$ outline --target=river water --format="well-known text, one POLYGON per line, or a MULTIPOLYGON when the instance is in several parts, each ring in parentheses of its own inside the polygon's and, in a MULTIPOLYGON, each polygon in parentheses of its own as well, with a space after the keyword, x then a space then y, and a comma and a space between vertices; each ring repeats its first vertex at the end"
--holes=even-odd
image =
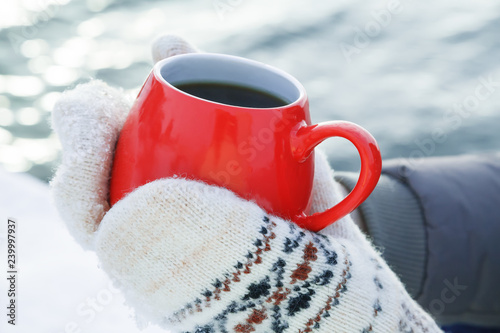
MULTIPOLYGON (((4 0, 0 6, 0 164, 9 171, 27 172, 43 180, 49 180, 60 156, 60 146, 49 125, 52 106, 62 91, 93 78, 101 79, 114 86, 121 86, 132 94, 141 86, 152 66, 149 43, 157 35, 167 32, 181 35, 204 51, 239 55, 276 66, 292 74, 302 82, 308 92, 313 122, 340 119, 358 123, 370 131, 378 141, 384 158, 401 157, 418 164, 420 157, 498 151, 500 136, 500 2, 474 2, 462 0, 434 2, 422 2, 402 0, 353 1, 318 1, 311 3, 295 0, 205 0, 140 1, 92 0, 4 0)), ((322 144, 336 170, 356 170, 360 166, 355 149, 342 139, 331 139, 322 144)))

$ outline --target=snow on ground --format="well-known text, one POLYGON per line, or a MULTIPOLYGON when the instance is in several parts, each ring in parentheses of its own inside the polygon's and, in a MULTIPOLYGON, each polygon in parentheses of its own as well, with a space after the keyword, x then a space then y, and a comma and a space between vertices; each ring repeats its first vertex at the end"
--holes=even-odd
MULTIPOLYGON (((103 271, 99 269, 97 257, 92 252, 84 251, 70 236, 55 209, 50 202, 48 185, 26 174, 16 174, 0 171, 0 294, 0 333, 47 333, 57 332, 61 333, 112 332, 129 333, 140 332, 135 323, 132 311, 124 305, 124 298, 103 271), (16 326, 6 324, 7 310, 5 306, 8 301, 6 237, 8 218, 13 218, 17 224, 16 243, 17 273, 16 326)), ((157 327, 149 327, 141 332, 147 333, 166 332, 157 327)))

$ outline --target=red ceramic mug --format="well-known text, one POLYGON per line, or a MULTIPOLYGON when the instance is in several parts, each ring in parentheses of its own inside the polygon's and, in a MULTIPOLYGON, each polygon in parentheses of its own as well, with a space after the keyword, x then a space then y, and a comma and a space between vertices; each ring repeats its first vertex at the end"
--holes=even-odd
POLYGON ((110 185, 110 200, 111 206, 134 189, 156 179, 178 176, 228 188, 243 198, 254 201, 267 212, 295 222, 302 227, 314 231, 320 230, 351 212, 367 198, 377 184, 381 170, 381 156, 375 139, 363 128, 350 122, 334 121, 311 125, 307 96, 304 88, 296 79, 281 70, 247 59, 225 55, 205 53, 172 56, 157 63, 140 91, 121 132, 116 149, 110 185), (361 158, 360 176, 354 189, 344 200, 324 212, 309 215, 314 173, 314 147, 329 137, 344 137, 356 146, 361 158), (283 101, 282 105, 270 107, 251 107, 225 104, 194 96, 177 88, 184 83, 208 83, 251 88, 271 95, 283 101))

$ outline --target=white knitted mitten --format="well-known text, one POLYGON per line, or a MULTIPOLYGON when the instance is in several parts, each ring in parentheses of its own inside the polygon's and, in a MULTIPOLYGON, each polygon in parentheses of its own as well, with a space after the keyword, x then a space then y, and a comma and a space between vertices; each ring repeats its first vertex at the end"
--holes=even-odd
MULTIPOLYGON (((253 203, 241 199, 228 190, 185 179, 161 179, 141 186, 109 209, 107 202, 109 178, 114 146, 130 104, 120 92, 95 81, 65 93, 53 111, 53 123, 63 145, 63 161, 52 183, 55 203, 73 236, 85 247, 96 251, 106 272, 118 281, 129 303, 139 315, 175 332, 441 332, 433 320, 411 299, 398 279, 367 241, 348 216, 319 233, 308 232, 287 221, 269 215, 253 203)), ((322 211, 338 202, 342 195, 323 154, 316 153, 316 168, 313 194, 315 211, 322 211)), ((178 38, 162 37, 153 48, 156 61, 173 53, 195 51, 191 46, 178 38)))

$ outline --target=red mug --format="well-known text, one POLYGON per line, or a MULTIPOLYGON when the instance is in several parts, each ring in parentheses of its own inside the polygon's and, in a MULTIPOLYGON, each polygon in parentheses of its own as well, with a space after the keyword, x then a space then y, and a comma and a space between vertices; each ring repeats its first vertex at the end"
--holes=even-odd
POLYGON ((244 199, 252 200, 269 213, 293 221, 300 226, 313 231, 318 231, 353 211, 367 198, 377 184, 381 171, 381 155, 375 139, 363 128, 350 122, 334 121, 311 125, 307 96, 304 88, 295 78, 280 70, 255 61, 227 55, 204 53, 195 53, 171 57, 157 63, 140 91, 121 132, 116 148, 110 186, 110 205, 114 204, 135 188, 157 179, 178 176, 228 188, 244 199), (309 215, 314 173, 314 148, 328 137, 344 137, 355 145, 361 157, 361 168, 358 182, 350 194, 335 206, 325 211, 309 215), (252 107, 223 104, 191 95, 177 88, 181 84, 202 82, 251 88, 274 96, 283 101, 283 105, 271 107, 252 107))

